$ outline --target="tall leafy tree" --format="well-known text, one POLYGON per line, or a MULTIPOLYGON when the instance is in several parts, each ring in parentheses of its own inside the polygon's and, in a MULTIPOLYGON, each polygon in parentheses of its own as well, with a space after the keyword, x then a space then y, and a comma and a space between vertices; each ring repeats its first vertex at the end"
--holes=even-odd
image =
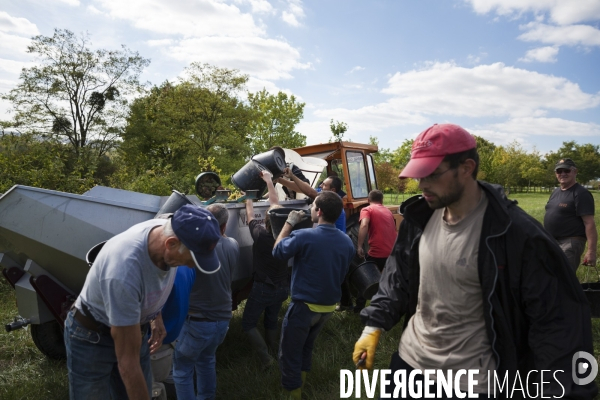
POLYGON ((79 155, 87 148, 92 148, 97 156, 102 155, 112 147, 121 131, 126 113, 127 96, 136 92, 140 87, 138 78, 144 67, 149 64, 149 60, 123 46, 120 50, 90 49, 91 43, 88 33, 77 36, 72 31, 56 29, 52 37, 40 35, 33 37, 27 51, 37 57, 38 65, 21 70, 19 85, 2 98, 12 102, 14 117, 13 125, 25 133, 48 137, 55 137, 70 144, 74 152, 79 155))
POLYGON ((292 148, 304 146, 306 143, 306 137, 294 129, 303 117, 303 111, 305 104, 297 101, 294 95, 289 96, 285 93, 279 92, 275 95, 269 94, 264 88, 261 92, 247 94, 250 107, 254 113, 254 117, 249 126, 251 145, 252 150, 254 154, 263 152, 274 146, 280 146, 286 148, 292 148))
POLYGON ((247 137, 250 123, 253 116, 252 110, 239 96, 245 92, 245 85, 248 77, 235 70, 220 68, 205 64, 195 63, 186 69, 184 77, 177 83, 166 82, 160 86, 152 88, 147 96, 137 99, 132 105, 120 150, 123 162, 132 170, 139 174, 151 171, 167 177, 170 182, 177 182, 177 187, 188 187, 199 172, 199 160, 215 159, 216 166, 223 170, 224 174, 231 174, 237 170, 251 153, 247 137))

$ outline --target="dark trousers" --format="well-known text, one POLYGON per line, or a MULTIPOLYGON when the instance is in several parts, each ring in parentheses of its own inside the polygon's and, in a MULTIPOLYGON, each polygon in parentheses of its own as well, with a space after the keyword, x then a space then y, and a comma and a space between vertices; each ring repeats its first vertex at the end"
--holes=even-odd
POLYGON ((300 301, 291 301, 283 322, 282 329, 279 353, 279 362, 282 386, 289 392, 302 386, 301 372, 310 372, 312 361, 312 353, 315 340, 332 313, 320 313, 311 311, 305 303, 300 301))
MULTIPOLYGON (((392 355, 389 369, 390 369, 393 377, 394 372, 400 370, 406 370, 406 376, 408 377, 411 371, 415 370, 400 357, 398 352, 393 352, 395 353, 392 355)), ((395 385, 393 379, 391 379, 390 385, 387 386, 386 393, 393 394, 396 386, 395 385)), ((419 382, 422 386, 424 378, 422 374, 416 374, 414 382, 419 382)), ((459 399, 453 396, 449 397, 445 396, 445 393, 442 389, 442 394, 443 396, 438 399, 451 400, 459 399)), ((410 395, 408 389, 406 392, 407 397, 394 397, 392 398, 413 399, 410 395)), ((435 393, 438 391, 436 385, 432 385, 434 386, 430 386, 430 392, 435 393)), ((479 399, 491 399, 485 394, 479 394, 479 399)), ((402 391, 399 391, 399 396, 402 396, 402 391)), ((422 399, 424 397, 418 397, 418 399, 422 399)))

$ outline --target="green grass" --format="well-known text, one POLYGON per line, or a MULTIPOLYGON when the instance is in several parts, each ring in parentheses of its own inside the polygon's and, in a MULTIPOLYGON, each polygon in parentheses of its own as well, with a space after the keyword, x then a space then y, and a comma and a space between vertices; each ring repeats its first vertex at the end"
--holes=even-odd
MULTIPOLYGON (((0 399, 6 400, 19 399, 68 399, 67 369, 64 362, 50 361, 35 348, 27 329, 8 333, 0 331, 0 399)), ((263 372, 258 361, 242 331, 241 320, 244 302, 236 312, 235 310, 225 342, 217 350, 217 398, 222 399, 279 399, 281 394, 279 369, 275 367, 263 372)), ((363 329, 359 316, 352 313, 334 313, 316 342, 313 358, 313 368, 308 376, 303 399, 329 400, 339 398, 340 369, 353 369, 351 355, 355 342, 363 329)), ((401 323, 382 336, 376 357, 375 368, 387 368, 391 354, 397 349, 401 333, 401 323)), ((523 209, 541 222, 544 214, 544 207, 549 195, 545 193, 523 194, 510 195, 523 209)), ((17 314, 14 291, 2 277, 0 281, 0 322, 7 323, 17 314)), ((595 352, 600 355, 600 319, 592 319, 595 352)), ((597 207, 596 224, 600 227, 600 193, 595 191, 594 195, 597 207)), ((402 195, 396 198, 389 198, 387 194, 385 204, 399 204, 402 200, 402 195)), ((578 274, 581 281, 585 278, 586 267, 579 267, 578 274)), ((286 308, 282 307, 280 314, 280 325, 286 308)), ((596 281, 597 277, 591 274, 587 280, 596 281)))

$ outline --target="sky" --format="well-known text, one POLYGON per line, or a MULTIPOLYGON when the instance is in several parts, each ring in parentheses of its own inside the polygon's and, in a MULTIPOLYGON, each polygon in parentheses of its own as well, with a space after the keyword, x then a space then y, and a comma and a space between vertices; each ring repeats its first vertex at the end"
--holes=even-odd
MULTIPOLYGON (((36 59, 25 51, 34 35, 52 36, 55 28, 89 33, 93 48, 118 49, 122 45, 151 60, 140 79, 156 86, 167 80, 174 82, 193 61, 239 70, 250 77, 247 88, 254 93, 264 88, 272 94, 282 91, 305 103, 304 117, 296 130, 307 137, 307 144, 326 143, 331 136, 330 119, 348 124, 345 140, 366 143, 374 136, 382 148, 397 149, 405 139, 412 139, 434 123, 454 123, 500 146, 518 142, 526 151, 555 152, 566 140, 600 145, 600 0, 310 0, 0 0, 0 93, 6 93, 18 84, 21 69, 35 64, 36 59)), ((10 120, 10 104, 0 100, 0 120, 10 120)))

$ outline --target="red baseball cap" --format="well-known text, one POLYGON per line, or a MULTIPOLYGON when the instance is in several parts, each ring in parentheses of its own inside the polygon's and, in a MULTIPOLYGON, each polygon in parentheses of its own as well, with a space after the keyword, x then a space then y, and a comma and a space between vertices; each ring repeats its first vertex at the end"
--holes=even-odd
POLYGON ((460 126, 452 124, 435 124, 419 134, 413 143, 411 153, 411 158, 409 162, 399 175, 399 178, 422 178, 432 174, 442 161, 446 155, 457 153, 476 148, 476 142, 474 137, 468 132, 460 126))

